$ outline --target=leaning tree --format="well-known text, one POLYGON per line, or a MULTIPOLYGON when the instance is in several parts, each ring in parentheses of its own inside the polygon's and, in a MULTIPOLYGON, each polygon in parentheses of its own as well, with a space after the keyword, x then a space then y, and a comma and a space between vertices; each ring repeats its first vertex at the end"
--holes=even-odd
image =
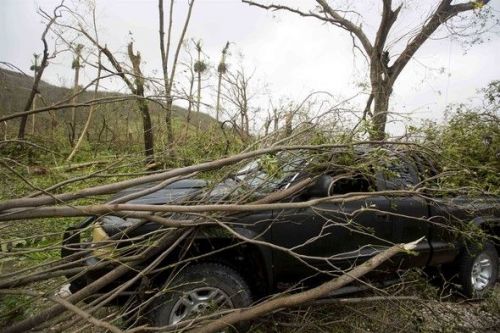
MULTIPOLYGON (((352 37, 355 50, 361 51, 367 60, 369 69, 370 93, 363 116, 371 115, 372 125, 371 140, 384 140, 390 98, 395 82, 409 62, 426 41, 444 25, 452 34, 456 31, 452 28, 456 27, 461 30, 454 35, 463 36, 468 27, 476 26, 475 33, 485 31, 483 10, 480 15, 476 15, 490 0, 484 0, 461 2, 450 0, 441 0, 436 2, 431 11, 425 13, 417 28, 405 32, 392 29, 400 16, 402 9, 408 6, 411 1, 407 0, 398 1, 398 5, 394 6, 392 0, 382 0, 381 17, 374 35, 364 27, 371 25, 364 20, 362 15, 354 10, 354 2, 320 0, 316 0, 317 6, 311 10, 289 7, 283 0, 281 3, 261 2, 249 0, 242 0, 243 3, 273 11, 287 11, 305 17, 309 17, 325 22, 345 31, 352 37), (398 53, 391 54, 388 50, 399 45, 398 53), (473 24, 481 21, 477 26, 473 24)), ((426 11, 422 5, 418 4, 418 10, 426 11)))

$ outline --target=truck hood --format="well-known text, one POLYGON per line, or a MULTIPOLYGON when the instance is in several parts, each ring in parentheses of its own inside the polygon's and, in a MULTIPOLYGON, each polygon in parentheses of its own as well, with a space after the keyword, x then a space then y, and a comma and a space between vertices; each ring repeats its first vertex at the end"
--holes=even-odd
MULTIPOLYGON (((132 204, 164 205, 165 204, 180 204, 199 201, 206 203, 212 203, 217 202, 226 198, 232 193, 237 185, 234 181, 228 180, 210 188, 207 181, 200 179, 187 179, 177 181, 159 190, 135 199, 126 202, 132 204)), ((113 235, 133 225, 140 220, 132 218, 125 218, 109 215, 99 217, 99 223, 109 236, 113 235)), ((147 183, 118 192, 109 199, 112 201, 157 185, 159 183, 147 183)), ((154 222, 147 222, 136 231, 129 235, 140 234, 153 231, 157 229, 161 226, 154 222)), ((182 219, 183 215, 174 213, 170 218, 178 218, 182 219)))
MULTIPOLYGON (((196 193, 207 187, 208 183, 204 180, 200 179, 186 179, 177 181, 159 190, 135 199, 126 202, 132 204, 150 204, 155 205, 171 203, 180 203, 196 193)), ((159 183, 147 183, 118 192, 111 199, 111 201, 121 198, 128 195, 142 191, 157 185, 159 183)))

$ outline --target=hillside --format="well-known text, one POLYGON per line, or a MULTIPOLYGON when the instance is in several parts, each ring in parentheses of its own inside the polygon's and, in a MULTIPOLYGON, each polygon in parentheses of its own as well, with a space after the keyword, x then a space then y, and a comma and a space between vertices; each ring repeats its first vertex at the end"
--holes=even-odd
MULTIPOLYGON (((31 90, 34 77, 2 68, 0 68, 0 116, 22 111, 31 90)), ((59 87, 48 83, 42 80, 39 86, 39 90, 43 98, 37 105, 49 105, 53 103, 64 99, 71 95, 72 90, 64 87, 59 87)), ((112 122, 115 118, 132 120, 134 122, 140 119, 138 112, 135 112, 134 103, 130 101, 109 104, 103 108, 114 111, 109 115, 112 122)), ((216 125, 216 120, 209 115, 204 113, 191 112, 191 125, 204 129, 210 126, 216 125)), ((181 123, 185 123, 188 111, 184 108, 178 106, 174 106, 173 114, 174 120, 181 123)), ((164 123, 163 117, 163 113, 159 105, 155 103, 150 103, 150 108, 153 119, 164 123)), ((56 112, 55 113, 59 122, 68 122, 71 117, 71 112, 67 109, 63 109, 56 112)), ((116 92, 99 92, 99 97, 109 97, 114 96, 121 97, 126 95, 116 92)), ((83 93, 79 98, 79 102, 91 100, 93 96, 93 92, 89 91, 83 93)), ((81 122, 86 118, 86 111, 80 108, 77 114, 77 120, 81 122)), ((44 114, 39 114, 40 119, 49 119, 48 115, 44 114)))

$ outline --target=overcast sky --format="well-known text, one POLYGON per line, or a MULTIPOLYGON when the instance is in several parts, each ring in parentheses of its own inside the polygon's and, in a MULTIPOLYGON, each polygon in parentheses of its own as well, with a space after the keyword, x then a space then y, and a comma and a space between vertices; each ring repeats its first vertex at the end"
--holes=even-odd
MULTIPOLYGON (((272 13, 243 4, 238 0, 197 0, 188 32, 188 37, 202 40, 206 54, 213 65, 217 63, 221 49, 226 41, 232 41, 230 62, 235 62, 239 53, 243 54, 245 67, 250 71, 255 70, 256 79, 261 83, 266 82, 274 99, 285 96, 298 101, 313 90, 325 90, 338 96, 349 97, 360 90, 355 86, 365 78, 366 69, 361 57, 353 58, 351 37, 337 28, 304 18, 285 13, 272 13)), ((412 112, 413 118, 428 118, 442 121, 444 108, 448 103, 464 101, 492 80, 500 78, 500 35, 488 34, 490 41, 473 47, 465 53, 461 43, 448 39, 430 40, 417 54, 416 61, 412 61, 398 80, 394 90, 392 109, 400 113, 412 112)), ((97 0, 97 10, 101 41, 108 44, 109 48, 123 52, 132 35, 136 48, 142 52, 144 72, 149 75, 160 68, 158 37, 157 1, 119 0, 109 1, 97 0)), ((47 0, 0 0, 0 61, 10 62, 28 73, 34 52, 41 52, 40 36, 43 29, 40 16, 36 13, 38 6, 50 11, 59 1, 47 0)), ((410 1, 401 14, 401 19, 395 26, 393 39, 414 26, 422 14, 415 14, 432 7, 424 7, 433 1, 410 1)), ((52 83, 70 85, 73 80, 68 58, 63 57, 55 60, 47 70, 44 79, 52 83)), ((367 19, 363 26, 370 34, 374 33, 381 8, 379 1, 363 1, 360 10, 367 19)), ((185 14, 185 1, 178 0, 175 19, 179 24, 185 14)), ((314 0, 292 1, 279 0, 283 3, 310 8, 314 7, 314 0)), ((498 1, 492 1, 495 10, 500 9, 498 1)), ((395 53, 399 50, 395 44, 390 53, 395 53)))

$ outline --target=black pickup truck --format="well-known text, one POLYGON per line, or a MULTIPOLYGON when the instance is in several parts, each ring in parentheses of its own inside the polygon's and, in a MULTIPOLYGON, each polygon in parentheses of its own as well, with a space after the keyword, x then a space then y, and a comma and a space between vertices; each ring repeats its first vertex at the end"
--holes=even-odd
MULTIPOLYGON (((309 178, 309 184, 279 199, 276 208, 246 212, 209 215, 210 221, 223 221, 228 228, 213 223, 196 227, 194 232, 178 245, 179 250, 168 253, 147 279, 148 289, 159 291, 168 280, 169 292, 154 296, 149 317, 155 325, 171 325, 204 312, 214 304, 232 308, 244 307, 274 292, 299 286, 308 287, 338 274, 342 270, 364 261, 393 244, 410 242, 422 238, 413 254, 401 254, 372 275, 376 279, 384 273, 415 267, 443 267, 454 276, 466 296, 477 297, 493 287, 497 279, 500 221, 500 199, 494 196, 469 197, 440 195, 431 187, 440 173, 434 163, 424 155, 401 149, 368 148, 329 152, 318 164, 308 154, 278 154, 269 159, 262 157, 251 162, 216 185, 200 179, 186 179, 177 181, 152 193, 127 201, 133 204, 179 204, 228 203, 236 196, 258 200, 272 193, 283 193, 309 178), (172 263, 184 263, 171 270, 172 263)), ((79 225, 66 230, 62 254, 67 257, 86 250, 85 260, 88 270, 68 277, 71 284, 71 291, 75 292, 101 277, 115 266, 114 251, 131 248, 132 243, 156 234, 166 228, 152 221, 108 215, 88 218, 79 225), (92 228, 92 240, 85 242, 80 240, 81 230, 92 228), (106 243, 111 239, 118 240, 111 251, 106 243)), ((114 202, 155 185, 147 184, 116 193, 110 202, 114 202)), ((204 219, 208 216, 170 214, 170 219, 204 219)), ((134 272, 99 291, 109 291, 130 279, 134 272)), ((144 282, 130 285, 126 291, 131 295, 144 289, 144 282)))

